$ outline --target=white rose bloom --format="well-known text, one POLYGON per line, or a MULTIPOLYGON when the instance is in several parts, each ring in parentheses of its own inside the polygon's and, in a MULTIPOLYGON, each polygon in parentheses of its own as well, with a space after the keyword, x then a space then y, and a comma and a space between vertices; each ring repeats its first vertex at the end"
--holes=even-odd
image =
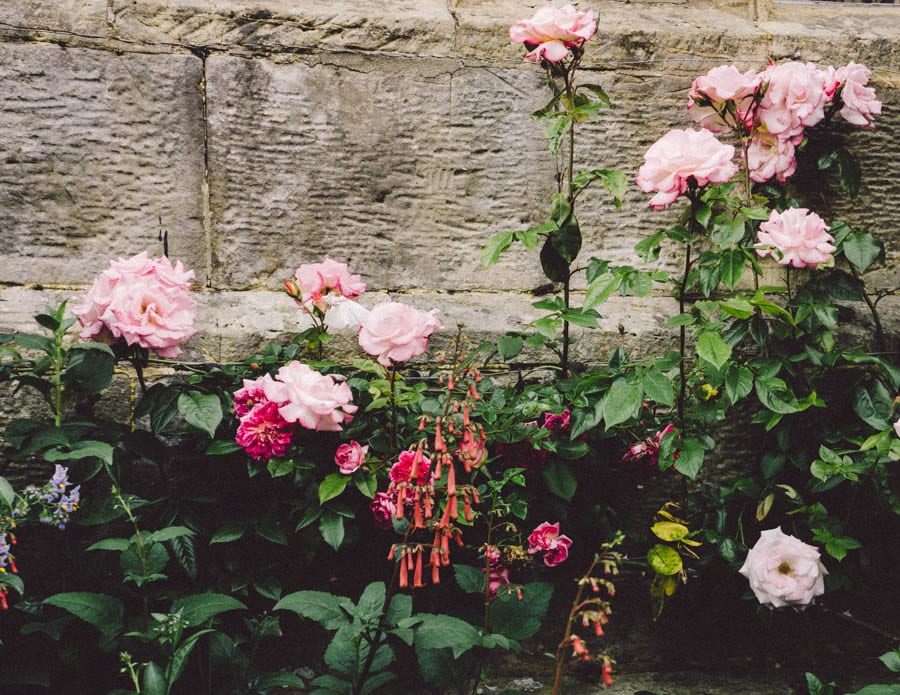
POLYGON ((752 590, 760 603, 774 608, 786 606, 805 608, 818 596, 824 594, 824 576, 828 573, 820 559, 820 553, 816 548, 782 531, 779 527, 762 532, 759 540, 749 552, 740 572, 748 578, 752 590))

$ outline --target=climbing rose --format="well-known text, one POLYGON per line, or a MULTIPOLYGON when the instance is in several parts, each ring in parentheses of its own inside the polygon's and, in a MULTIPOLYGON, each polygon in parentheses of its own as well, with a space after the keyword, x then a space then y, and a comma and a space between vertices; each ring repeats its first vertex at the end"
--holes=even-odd
POLYGON ((739 125, 747 126, 752 120, 755 95, 761 81, 760 75, 751 70, 742 74, 734 65, 715 67, 706 74, 695 79, 689 91, 688 111, 692 118, 702 127, 713 132, 726 132, 739 125))
POLYGON ((290 423, 286 422, 279 412, 278 404, 270 401, 266 401, 256 405, 245 415, 241 418, 235 438, 236 443, 244 449, 248 455, 257 460, 265 460, 285 454, 291 442, 293 427, 290 423))
POLYGON ((358 469, 364 463, 369 447, 368 445, 363 446, 354 440, 348 443, 344 443, 339 446, 335 455, 335 463, 338 467, 341 473, 347 475, 351 474, 358 469))
POLYGON ((795 173, 797 165, 794 146, 790 140, 771 135, 760 131, 755 131, 747 149, 747 160, 751 180, 761 183, 775 177, 779 182, 783 182, 795 173))
POLYGON ((530 51, 524 58, 535 63, 543 60, 554 63, 564 60, 572 47, 579 46, 595 34, 597 26, 593 11, 577 12, 572 4, 568 4, 561 9, 549 4, 537 10, 532 18, 519 20, 509 28, 509 35, 511 42, 524 44, 530 51))
POLYGON ((644 162, 636 179, 637 185, 645 192, 658 191, 648 204, 660 211, 675 201, 689 186, 689 179, 693 179, 697 186, 728 181, 739 169, 733 161, 734 147, 719 142, 711 132, 707 131, 673 129, 650 147, 644 156, 644 162))
POLYGON ((365 291, 366 286, 359 275, 351 275, 347 264, 338 262, 326 257, 321 263, 305 264, 300 265, 295 272, 296 285, 301 303, 311 302, 324 313, 327 308, 323 298, 328 294, 334 294, 349 298, 355 298, 365 291))
POLYGON ((396 512, 396 503, 394 497, 387 493, 379 492, 375 494, 370 506, 376 527, 387 530, 392 528, 392 520, 396 512))
POLYGON ((528 536, 528 554, 544 553, 543 561, 547 566, 552 567, 561 563, 567 559, 569 549, 572 543, 571 539, 564 535, 559 535, 559 523, 550 524, 549 522, 543 522, 528 536))
POLYGON ((196 331, 193 327, 196 314, 196 303, 190 293, 190 284, 195 272, 185 270, 180 260, 174 266, 167 257, 152 259, 143 252, 128 259, 112 260, 109 267, 95 279, 82 304, 72 309, 83 327, 80 337, 84 339, 95 339, 112 345, 121 339, 127 344, 155 350, 160 357, 172 358, 181 354, 180 344, 194 335, 196 331))
POLYGON ((768 133, 790 140, 796 145, 802 140, 804 129, 820 122, 824 118, 830 80, 827 71, 819 71, 814 64, 791 61, 781 64, 768 67, 763 74, 763 81, 766 86, 765 93, 759 105, 758 118, 768 133))
POLYGON ((830 243, 835 240, 828 232, 829 228, 820 216, 804 208, 791 208, 780 213, 774 209, 771 213, 769 220, 760 224, 758 237, 759 243, 772 248, 756 248, 759 256, 773 255, 780 265, 791 265, 796 268, 813 267, 829 263, 836 248, 830 243))
POLYGON ((351 421, 358 407, 351 403, 352 394, 348 385, 343 381, 345 377, 338 375, 324 375, 312 369, 308 365, 293 361, 279 368, 274 379, 263 384, 266 398, 279 404, 279 413, 287 422, 296 422, 306 429, 326 431, 340 431, 342 424, 351 421))
POLYGON ((421 312, 408 305, 396 302, 386 302, 376 306, 363 321, 358 338, 359 344, 364 351, 376 357, 378 362, 385 366, 391 366, 393 362, 407 360, 425 352, 428 347, 428 337, 441 325, 435 316, 435 310, 421 312))
POLYGON ((874 117, 881 114, 882 103, 875 98, 875 89, 866 86, 872 71, 865 66, 851 62, 846 66, 838 69, 835 74, 835 78, 842 85, 841 98, 843 105, 839 114, 847 121, 852 124, 864 127, 874 127, 874 117))
POLYGON ((740 572, 749 580, 751 588, 761 604, 774 608, 790 605, 803 608, 810 604, 814 598, 824 593, 824 576, 828 573, 820 559, 820 553, 816 548, 801 541, 793 536, 783 533, 780 527, 762 532, 758 541, 749 552, 740 572))

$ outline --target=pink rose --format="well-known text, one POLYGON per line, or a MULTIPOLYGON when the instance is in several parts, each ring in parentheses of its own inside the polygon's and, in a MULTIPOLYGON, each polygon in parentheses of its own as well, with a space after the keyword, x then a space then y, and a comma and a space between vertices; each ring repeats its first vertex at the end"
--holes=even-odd
POLYGON ((416 452, 411 450, 405 450, 399 453, 398 461, 393 464, 390 470, 389 475, 390 479, 393 484, 405 483, 410 482, 414 485, 423 486, 431 483, 430 468, 430 459, 424 455, 420 464, 417 479, 412 482, 409 480, 416 452))
POLYGON ((747 150, 747 160, 750 171, 750 177, 753 181, 762 183, 775 177, 779 182, 783 182, 795 173, 797 165, 795 154, 795 148, 791 141, 759 131, 755 131, 747 150))
POLYGON ((560 414, 544 413, 544 419, 543 428, 547 429, 554 432, 562 432, 570 430, 570 411, 567 409, 560 414))
MULTIPOLYGON (((622 458, 622 462, 629 462, 642 460, 646 459, 647 463, 652 466, 656 466, 659 458, 659 451, 661 444, 663 438, 675 429, 674 425, 668 424, 664 429, 642 441, 637 442, 631 445, 626 453, 622 458)), ((673 460, 677 460, 679 456, 679 452, 675 452, 673 456, 673 460)))
POLYGON ((748 578, 752 590, 761 604, 774 608, 790 605, 805 608, 818 596, 824 594, 824 576, 828 573, 820 559, 820 554, 817 549, 782 531, 780 527, 761 532, 760 538, 748 554, 745 562, 739 572, 748 578))
POLYGON ((525 57, 528 61, 539 62, 543 60, 554 63, 564 60, 572 47, 579 46, 595 34, 597 26, 593 11, 579 12, 570 4, 560 8, 549 4, 537 10, 532 18, 518 21, 509 28, 509 37, 512 42, 525 44, 529 51, 525 57))
POLYGON ((689 185, 689 179, 693 179, 698 186, 728 181, 739 169, 733 161, 734 147, 719 142, 712 133, 706 130, 701 131, 673 129, 650 147, 644 156, 644 162, 635 181, 644 192, 658 191, 648 204, 658 210, 664 209, 686 191, 689 185))
POLYGON ((785 265, 789 264, 797 268, 814 267, 831 262, 836 247, 831 244, 835 239, 828 233, 829 228, 820 216, 804 208, 790 208, 781 213, 773 210, 768 221, 760 224, 758 237, 759 243, 766 247, 757 249, 758 255, 762 257, 769 255, 776 257, 779 264, 785 265))
POLYGON ((847 66, 840 68, 836 71, 835 78, 842 86, 840 97, 843 105, 840 111, 841 116, 847 121, 852 124, 864 127, 874 127, 874 117, 881 114, 882 103, 875 98, 875 89, 866 86, 872 71, 865 66, 851 62, 847 66))
POLYGON ((321 263, 303 264, 294 272, 299 296, 302 303, 311 302, 324 313, 328 307, 323 303, 323 298, 327 293, 332 293, 349 298, 355 298, 365 291, 366 286, 359 275, 351 275, 348 268, 347 264, 334 261, 326 257, 321 263))
POLYGON ((354 440, 350 442, 341 444, 338 448, 335 455, 335 463, 342 474, 349 475, 358 469, 364 463, 369 447, 368 445, 363 446, 354 440))
POLYGON ((352 394, 348 385, 343 381, 344 377, 339 375, 324 375, 312 369, 308 365, 293 361, 279 369, 274 379, 263 384, 266 398, 279 404, 279 413, 287 422, 296 422, 306 429, 325 431, 340 431, 342 423, 351 421, 358 407, 351 403, 352 394))
POLYGON ((559 535, 559 523, 550 524, 549 522, 543 522, 528 536, 528 554, 544 553, 544 563, 550 567, 557 565, 566 560, 572 540, 564 535, 559 535))
POLYGON ((194 335, 196 331, 193 327, 196 314, 196 303, 190 293, 190 285, 195 273, 185 270, 180 260, 173 266, 168 258, 149 259, 145 252, 130 258, 111 261, 110 267, 95 279, 83 303, 73 309, 84 330, 79 334, 82 339, 95 339, 111 344, 121 340, 127 344, 155 350, 161 358, 171 358, 181 354, 180 344, 194 335))
POLYGON ((740 127, 748 126, 752 122, 756 92, 761 82, 761 76, 752 70, 742 74, 734 65, 716 67, 705 75, 695 79, 689 91, 688 111, 692 118, 703 128, 715 132, 724 132, 740 127))
POLYGON ((441 325, 435 316, 435 310, 421 312, 405 304, 394 302, 386 302, 376 306, 363 321, 358 338, 359 344, 365 352, 376 357, 378 362, 385 366, 390 366, 394 362, 407 360, 425 352, 428 347, 428 337, 441 325))
POLYGON ((397 512, 395 499, 390 495, 383 492, 377 492, 370 505, 374 520, 376 526, 384 530, 391 530, 393 523, 393 518, 397 512))
POLYGON ((241 420, 234 440, 254 459, 261 460, 284 455, 291 442, 293 426, 281 417, 277 403, 271 402, 264 402, 253 407, 241 420))
POLYGON ((767 132, 785 139, 789 138, 797 145, 802 139, 804 129, 820 122, 825 116, 824 108, 828 98, 827 92, 829 79, 827 73, 818 70, 814 64, 793 61, 768 67, 763 74, 763 79, 766 89, 758 110, 758 118, 767 132))

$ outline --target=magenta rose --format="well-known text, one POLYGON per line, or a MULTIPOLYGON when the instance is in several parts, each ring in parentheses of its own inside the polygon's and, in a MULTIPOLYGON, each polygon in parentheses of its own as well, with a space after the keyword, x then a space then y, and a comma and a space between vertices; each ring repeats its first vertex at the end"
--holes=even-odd
MULTIPOLYGON (((393 464, 390 470, 389 475, 391 482, 395 484, 409 482, 413 461, 417 452, 410 450, 405 450, 399 453, 398 461, 393 464)), ((431 483, 430 468, 430 459, 424 455, 420 464, 417 479, 412 484, 422 486, 431 483)))
POLYGON ((375 494, 370 506, 375 524, 379 528, 386 530, 391 530, 393 523, 393 518, 397 512, 396 503, 392 495, 383 492, 379 492, 375 494))
POLYGON ((824 118, 830 80, 827 72, 819 71, 814 64, 792 61, 768 67, 763 74, 765 93, 760 103, 757 116, 767 132, 785 139, 791 139, 796 146, 802 139, 804 129, 820 122, 824 118))
POLYGON ((279 368, 274 379, 263 384, 266 398, 279 404, 279 412, 286 421, 298 423, 306 429, 325 431, 340 431, 343 423, 351 421, 358 407, 352 404, 352 394, 348 385, 343 381, 344 377, 339 375, 324 375, 301 363, 294 361, 279 368))
POLYGON ((780 182, 784 181, 795 173, 797 166, 795 155, 795 148, 791 141, 759 131, 754 132, 747 150, 747 161, 750 172, 750 177, 753 181, 762 183, 774 177, 780 182))
POLYGON ((559 414, 545 413, 544 418, 543 428, 547 429, 554 432, 561 432, 568 431, 571 425, 570 421, 571 417, 568 408, 559 414))
POLYGON ((261 460, 284 455, 291 442, 293 426, 284 420, 279 413, 278 404, 273 402, 264 402, 256 405, 245 415, 241 419, 236 435, 235 440, 253 459, 261 460))
POLYGON ((369 448, 368 444, 364 446, 355 441, 341 444, 336 451, 335 458, 335 463, 338 467, 341 473, 347 475, 351 474, 358 469, 364 462, 369 448))
POLYGON ((181 354, 180 344, 195 334, 196 303, 190 293, 190 285, 195 273, 185 270, 180 260, 174 266, 167 257, 150 259, 145 252, 127 259, 110 261, 110 267, 95 279, 83 303, 72 309, 83 327, 80 337, 113 344, 119 341, 156 351, 161 358, 172 358, 181 354))
POLYGON ((564 535, 559 535, 559 523, 550 524, 549 522, 543 522, 528 536, 528 554, 544 553, 543 562, 550 567, 560 564, 567 559, 569 549, 572 543, 571 539, 564 535))
POLYGON ((525 57, 528 61, 537 62, 544 60, 551 63, 562 61, 568 56, 570 48, 579 46, 595 34, 597 26, 593 11, 579 12, 570 4, 560 8, 549 4, 539 9, 530 19, 519 20, 509 28, 509 35, 511 42, 524 44, 529 50, 525 57))
POLYGON ((741 73, 734 65, 715 67, 705 75, 695 79, 689 91, 688 111, 695 122, 705 129, 715 132, 724 132, 749 125, 752 121, 755 102, 755 96, 761 82, 761 76, 753 70, 741 73))
POLYGON ((254 380, 243 379, 243 387, 233 394, 233 404, 236 416, 240 418, 244 416, 258 404, 268 402, 265 393, 264 387, 267 382, 272 381, 270 375, 264 375, 254 380))
POLYGON ((763 248, 757 248, 758 255, 762 257, 770 255, 776 258, 779 264, 792 266, 797 268, 814 267, 831 262, 836 247, 831 244, 835 240, 828 232, 829 228, 820 216, 804 208, 791 208, 780 213, 774 209, 771 213, 769 220, 760 224, 758 239, 763 248))
POLYGON ((838 69, 835 74, 835 78, 842 86, 840 96, 842 103, 840 114, 845 120, 852 124, 864 127, 874 127, 874 117, 880 115, 882 106, 881 102, 875 98, 875 90, 867 85, 871 72, 866 66, 851 62, 846 66, 838 69))
POLYGON ((673 129, 650 147, 644 156, 644 162, 635 181, 644 192, 658 192, 648 204, 659 211, 666 208, 688 189, 689 179, 693 179, 698 186, 726 182, 739 170, 733 160, 735 147, 719 142, 712 133, 706 130, 689 130, 673 129))
POLYGON ((378 362, 385 366, 391 366, 393 362, 404 361, 425 352, 428 347, 428 337, 441 325, 435 316, 435 310, 421 312, 408 305, 396 302, 386 302, 376 306, 363 321, 359 332, 358 341, 362 349, 369 354, 375 356, 378 362))

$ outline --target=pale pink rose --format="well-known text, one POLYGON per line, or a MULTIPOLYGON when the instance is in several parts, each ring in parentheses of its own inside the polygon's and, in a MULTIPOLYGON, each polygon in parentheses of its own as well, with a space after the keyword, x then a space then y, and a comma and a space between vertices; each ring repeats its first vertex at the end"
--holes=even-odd
POLYGON ((339 375, 324 375, 297 361, 293 361, 279 368, 274 379, 264 384, 264 391, 266 398, 279 404, 279 413, 287 422, 296 422, 306 429, 325 431, 340 431, 343 423, 351 421, 358 407, 352 404, 352 394, 348 385, 343 381, 344 377, 339 375))
POLYGON ((725 132, 740 127, 748 126, 752 122, 754 109, 756 92, 761 82, 761 76, 752 70, 742 73, 734 65, 715 67, 705 75, 695 79, 689 91, 688 111, 695 122, 705 129, 715 132, 725 132))
POLYGON ((368 309, 356 302, 340 295, 329 294, 322 299, 327 306, 324 321, 325 326, 331 331, 341 331, 359 328, 370 313, 368 309))
POLYGON ((428 347, 428 337, 441 325, 435 316, 435 310, 421 312, 408 305, 396 302, 386 302, 376 306, 363 321, 358 338, 359 345, 367 353, 376 357, 378 362, 385 366, 391 366, 392 362, 404 361, 425 352, 428 347))
POLYGON ((739 170, 733 160, 735 147, 720 142, 707 130, 689 130, 673 129, 650 147, 644 156, 644 162, 635 181, 644 192, 658 192, 650 201, 649 206, 662 211, 688 189, 689 179, 693 178, 699 187, 711 183, 727 182, 739 170))
POLYGON ((417 452, 410 450, 405 450, 399 453, 398 461, 393 464, 389 472, 389 478, 393 484, 408 483, 419 486, 423 486, 432 482, 433 476, 430 475, 430 460, 427 456, 423 456, 419 466, 418 476, 415 481, 410 481, 410 477, 412 470, 412 464, 417 452))
POLYGON ((307 264, 300 265, 295 272, 296 285, 302 303, 312 302, 319 309, 324 312, 327 308, 323 301, 323 297, 328 293, 332 293, 349 298, 356 298, 365 291, 366 286, 359 275, 351 275, 348 268, 347 264, 338 262, 326 257, 321 263, 307 264))
POLYGON ((569 537, 559 534, 559 523, 541 522, 527 538, 529 546, 528 554, 544 553, 544 563, 551 567, 559 564, 567 558, 572 541, 569 537))
POLYGON ((341 444, 336 451, 335 456, 335 463, 342 474, 349 475, 358 469, 364 463, 369 447, 368 445, 361 445, 354 440, 350 442, 341 444))
POLYGON ((267 382, 271 381, 271 377, 267 374, 253 380, 243 379, 243 387, 233 394, 233 403, 236 416, 239 418, 244 416, 258 404, 268 402, 268 400, 265 395, 264 386, 267 382))
POLYGON ((784 182, 795 173, 797 166, 795 154, 795 148, 791 141, 759 131, 755 131, 747 149, 747 161, 750 172, 750 177, 753 181, 762 183, 774 177, 780 182, 784 182))
POLYGON ((817 549, 782 531, 780 527, 761 532, 760 538, 751 550, 739 572, 749 579, 750 586, 759 602, 772 608, 787 606, 806 607, 818 596, 824 594, 824 577, 827 573, 817 549))
POLYGON ((528 61, 539 62, 543 60, 552 63, 564 60, 572 47, 579 46, 595 34, 597 26, 593 11, 579 12, 570 4, 560 8, 549 4, 537 10, 531 19, 520 20, 509 28, 509 37, 512 42, 525 44, 529 51, 525 57, 528 61))
POLYGON ((394 517, 397 511, 396 502, 393 496, 387 493, 379 492, 375 495, 370 505, 370 509, 376 526, 384 530, 391 530, 394 517))
POLYGON ((837 76, 837 72, 833 66, 828 66, 819 70, 823 78, 825 86, 824 90, 828 99, 832 99, 837 90, 840 85, 840 81, 837 76))
POLYGON ((763 81, 766 86, 764 95, 759 105, 757 117, 767 132, 785 139, 789 138, 797 145, 802 139, 804 129, 820 122, 825 116, 824 108, 828 98, 828 75, 818 70, 814 64, 792 61, 783 64, 770 66, 763 72, 763 81))
POLYGON ((168 258, 151 259, 142 253, 130 258, 111 261, 110 267, 95 279, 83 303, 72 309, 83 327, 80 337, 84 339, 94 339, 111 344, 121 340, 128 344, 154 350, 163 358, 174 358, 181 353, 180 344, 194 335, 196 331, 193 326, 196 314, 196 303, 190 293, 190 285, 195 273, 185 270, 180 260, 173 266, 168 258))
POLYGON ((835 239, 828 233, 829 228, 820 216, 804 208, 790 208, 782 212, 773 210, 768 221, 760 224, 758 238, 759 243, 765 248, 757 248, 758 255, 762 257, 770 255, 776 258, 779 264, 790 265, 797 268, 814 267, 831 262, 836 247, 831 244, 835 239))
POLYGON ((847 121, 852 124, 864 127, 874 127, 874 117, 881 114, 882 103, 875 98, 875 90, 867 84, 872 71, 865 66, 851 62, 847 66, 837 69, 835 77, 842 86, 840 97, 843 105, 840 111, 841 116, 847 121))
POLYGON ((277 403, 271 402, 264 402, 254 406, 241 420, 234 440, 254 459, 261 460, 284 455, 291 442, 293 426, 281 417, 277 403))

